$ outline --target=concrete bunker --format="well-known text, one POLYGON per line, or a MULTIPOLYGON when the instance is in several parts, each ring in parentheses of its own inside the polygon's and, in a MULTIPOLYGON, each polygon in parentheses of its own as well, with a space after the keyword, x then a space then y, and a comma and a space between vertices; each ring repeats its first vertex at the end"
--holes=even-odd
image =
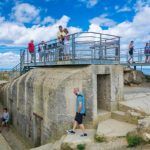
POLYGON ((99 117, 99 113, 102 110, 110 111, 117 110, 117 105, 119 101, 123 99, 123 70, 122 66, 118 65, 87 65, 85 66, 65 66, 39 69, 34 69, 13 81, 7 84, 2 90, 3 94, 0 95, 3 104, 8 107, 8 109, 12 111, 12 115, 18 117, 13 117, 12 122, 14 126, 19 132, 36 146, 47 143, 49 141, 60 138, 60 136, 64 134, 66 129, 70 128, 75 114, 75 97, 72 92, 74 87, 78 87, 82 91, 85 96, 86 100, 86 105, 87 113, 85 123, 90 127, 97 121, 99 117))

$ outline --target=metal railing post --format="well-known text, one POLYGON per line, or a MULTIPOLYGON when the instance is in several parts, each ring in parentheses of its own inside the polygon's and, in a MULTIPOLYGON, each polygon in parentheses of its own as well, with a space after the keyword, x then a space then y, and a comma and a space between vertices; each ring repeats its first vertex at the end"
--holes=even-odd
POLYGON ((102 34, 100 32, 100 41, 99 54, 99 59, 101 59, 103 54, 102 53, 102 46, 101 48, 102 42, 102 34))
POLYGON ((34 65, 36 65, 36 47, 34 50, 34 65))
POLYGON ((75 60, 75 34, 73 34, 72 37, 72 60, 75 60))
POLYGON ((118 37, 118 53, 117 51, 118 55, 117 57, 119 57, 117 59, 119 62, 120 65, 120 59, 121 61, 120 56, 120 37, 118 37))
POLYGON ((27 63, 29 63, 29 50, 27 48, 27 63))
POLYGON ((105 52, 105 57, 104 57, 105 59, 107 54, 106 51, 106 39, 105 41, 105 50, 104 54, 105 52))

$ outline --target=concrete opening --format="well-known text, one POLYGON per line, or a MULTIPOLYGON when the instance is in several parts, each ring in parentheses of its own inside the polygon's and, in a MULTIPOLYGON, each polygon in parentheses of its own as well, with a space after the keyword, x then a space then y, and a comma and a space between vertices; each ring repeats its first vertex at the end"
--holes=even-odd
POLYGON ((34 115, 34 146, 40 146, 41 144, 41 133, 42 121, 41 117, 40 117, 35 114, 34 115))
POLYGON ((99 113, 102 109, 103 110, 110 111, 110 107, 111 103, 110 105, 111 102, 110 97, 111 93, 110 88, 111 84, 110 83, 110 75, 108 74, 104 74, 100 75, 97 75, 97 109, 99 113))

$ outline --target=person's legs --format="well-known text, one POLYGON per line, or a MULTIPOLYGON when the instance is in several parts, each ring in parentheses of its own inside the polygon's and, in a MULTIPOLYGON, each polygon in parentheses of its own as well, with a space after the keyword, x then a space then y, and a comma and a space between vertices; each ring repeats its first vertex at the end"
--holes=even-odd
POLYGON ((84 124, 80 124, 79 126, 83 133, 85 133, 85 129, 84 124))
POLYGON ((3 118, 1 118, 0 121, 0 132, 1 132, 5 123, 5 119, 3 118))
POLYGON ((75 131, 75 129, 76 129, 78 124, 77 121, 74 121, 73 127, 73 131, 75 131))

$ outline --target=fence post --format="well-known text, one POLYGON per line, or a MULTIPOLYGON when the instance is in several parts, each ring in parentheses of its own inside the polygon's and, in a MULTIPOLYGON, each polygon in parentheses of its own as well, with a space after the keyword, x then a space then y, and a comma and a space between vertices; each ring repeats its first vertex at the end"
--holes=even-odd
POLYGON ((100 60, 103 56, 102 47, 101 48, 102 42, 102 34, 100 32, 100 41, 99 54, 99 58, 100 60))
POLYGON ((119 61, 119 65, 121 60, 120 57, 120 37, 117 38, 119 38, 118 41, 118 59, 117 60, 119 61))
POLYGON ((34 50, 34 65, 36 65, 36 47, 34 50))
POLYGON ((27 47, 27 65, 29 62, 29 51, 27 47))
POLYGON ((75 34, 72 34, 72 60, 75 60, 75 34))

